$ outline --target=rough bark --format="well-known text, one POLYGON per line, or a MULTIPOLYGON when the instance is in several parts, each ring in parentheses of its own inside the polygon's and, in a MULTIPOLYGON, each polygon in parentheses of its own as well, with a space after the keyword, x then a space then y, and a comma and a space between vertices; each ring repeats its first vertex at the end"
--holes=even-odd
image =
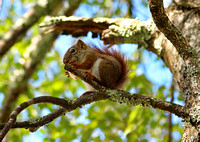
MULTIPOLYGON (((195 6, 197 6, 197 2, 194 7, 193 7, 189 1, 184 3, 183 1, 176 2, 178 3, 172 3, 166 10, 166 12, 169 17, 171 21, 181 32, 181 33, 186 39, 189 43, 192 48, 197 52, 197 58, 194 60, 192 56, 190 56, 191 61, 184 61, 183 57, 182 59, 180 55, 180 54, 168 40, 164 38, 162 38, 163 34, 152 42, 157 42, 161 43, 162 49, 161 53, 161 57, 172 72, 174 76, 175 79, 179 85, 179 87, 184 99, 186 107, 190 108, 191 112, 190 111, 191 115, 192 115, 198 119, 200 87, 199 85, 200 83, 200 72, 199 65, 200 61, 199 57, 200 53, 200 41, 198 37, 200 36, 200 32, 199 27, 200 18, 199 9, 195 6)), ((182 139, 184 141, 200 141, 199 134, 199 132, 193 127, 192 127, 190 123, 186 123, 185 130, 182 139)))
MULTIPOLYGON (((198 54, 198 58, 196 62, 200 63, 199 56, 200 58, 200 39, 198 38, 200 35, 200 25, 199 27, 200 19, 200 12, 199 5, 199 1, 194 1, 194 3, 190 1, 178 1, 179 2, 173 4, 168 7, 167 11, 166 11, 171 20, 177 28, 181 31, 182 35, 186 38, 190 45, 195 49, 198 54)), ((176 66, 171 66, 174 68, 179 68, 178 73, 179 71, 179 76, 177 77, 177 81, 178 83, 187 107, 189 107, 194 116, 198 116, 200 97, 199 99, 200 91, 200 70, 197 65, 192 67, 187 65, 187 63, 184 63, 180 57, 176 56, 176 59, 179 59, 179 63, 181 63, 176 66)), ((200 141, 199 134, 199 132, 193 127, 188 123, 189 124, 186 124, 184 133, 182 139, 184 141, 200 141)), ((169 55, 168 60, 170 57, 169 55)))

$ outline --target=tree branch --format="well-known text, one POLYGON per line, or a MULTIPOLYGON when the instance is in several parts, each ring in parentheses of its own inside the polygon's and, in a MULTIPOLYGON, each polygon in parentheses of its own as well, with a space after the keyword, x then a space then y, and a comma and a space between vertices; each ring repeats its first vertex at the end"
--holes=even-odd
POLYGON ((50 103, 62 106, 67 106, 65 105, 71 102, 66 101, 66 100, 54 97, 48 96, 41 96, 43 97, 39 97, 31 99, 19 105, 11 114, 8 121, 4 127, 0 134, 0 141, 2 141, 2 140, 12 126, 16 121, 16 119, 19 113, 26 108, 31 105, 39 103, 50 103))
POLYGON ((104 92, 87 92, 83 95, 80 97, 74 100, 67 100, 49 96, 44 96, 31 99, 26 102, 23 103, 16 108, 11 114, 8 122, 3 128, 3 129, 0 134, 0 140, 2 140, 9 130, 11 127, 12 129, 14 122, 15 124, 14 127, 18 126, 16 125, 21 126, 25 124, 25 128, 29 128, 30 131, 33 132, 37 130, 40 127, 54 120, 54 119, 67 112, 80 108, 85 105, 96 101, 104 100, 108 99, 115 102, 122 103, 135 106, 138 105, 155 108, 155 109, 159 109, 173 113, 179 117, 183 118, 185 120, 189 120, 189 115, 188 111, 185 107, 172 103, 164 101, 162 101, 158 99, 146 96, 144 96, 136 94, 131 94, 127 92, 120 90, 109 90, 109 89, 104 92), (29 106, 38 103, 50 103, 62 106, 64 108, 61 108, 50 114, 34 122, 26 122, 28 121, 15 123, 16 119, 17 115, 23 110, 29 106))
MULTIPOLYGON (((16 119, 19 113, 26 108, 31 105, 41 103, 50 103, 58 105, 64 107, 60 109, 59 109, 50 115, 48 115, 36 121, 37 124, 39 124, 39 125, 33 124, 34 122, 29 123, 25 122, 27 124, 31 124, 32 126, 28 129, 32 132, 36 131, 38 128, 48 123, 50 119, 50 122, 54 120, 54 119, 67 112, 80 108, 84 105, 91 103, 95 101, 104 100, 110 98, 104 94, 95 92, 90 92, 89 95, 84 95, 77 99, 72 101, 54 97, 48 96, 43 96, 31 99, 19 105, 11 114, 8 121, 3 128, 0 134, 0 141, 4 138, 7 133, 16 121, 16 119), (44 120, 45 119, 47 120, 44 120)), ((28 128, 28 126, 25 127, 28 128)))
POLYGON ((105 91, 106 88, 105 87, 100 85, 102 83, 97 80, 91 80, 87 79, 86 74, 85 73, 81 71, 71 67, 71 65, 67 64, 66 63, 64 68, 66 68, 64 69, 72 73, 76 76, 77 76, 81 79, 85 81, 87 83, 94 87, 94 88, 98 90, 105 91))
POLYGON ((182 36, 181 32, 173 25, 165 13, 165 11, 163 5, 163 0, 149 0, 149 4, 150 10, 152 14, 153 19, 156 25, 161 32, 166 36, 168 40, 170 40, 172 44, 173 44, 179 53, 182 58, 186 61, 188 58, 192 58, 197 59, 198 55, 194 48, 190 46, 186 39, 182 36))
POLYGON ((150 32, 151 28, 150 28, 152 23, 142 22, 136 19, 122 18, 92 18, 88 18, 71 16, 71 17, 60 16, 58 17, 54 17, 47 19, 42 23, 40 25, 41 27, 45 27, 49 29, 46 31, 58 31, 63 33, 61 34, 71 35, 75 37, 82 36, 86 36, 89 31, 93 32, 93 37, 94 37, 98 34, 100 34, 101 38, 104 42, 106 44, 115 45, 113 44, 131 43, 135 43, 140 45, 141 46, 147 47, 147 42, 151 37, 150 32))
MULTIPOLYGON (((55 111, 49 114, 38 119, 32 121, 28 121, 18 122, 14 123, 11 128, 24 128, 28 129, 32 132, 34 129, 36 132, 37 128, 38 128, 42 126, 51 122, 58 117, 64 114, 66 110, 66 109, 62 107, 60 108, 59 108, 55 111)), ((4 129, 2 128, 7 124, 5 123, 0 123, 0 129, 4 129)))

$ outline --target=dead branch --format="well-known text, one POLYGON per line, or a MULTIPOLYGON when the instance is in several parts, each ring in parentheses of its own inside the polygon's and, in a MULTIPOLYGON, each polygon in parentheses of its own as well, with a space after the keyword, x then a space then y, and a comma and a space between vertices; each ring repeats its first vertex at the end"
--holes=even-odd
POLYGON ((52 17, 47 19, 42 23, 39 25, 44 28, 48 28, 47 31, 57 31, 63 33, 61 34, 71 35, 75 37, 84 36, 86 36, 88 32, 92 32, 93 33, 93 37, 95 37, 99 34, 104 42, 106 44, 115 45, 113 44, 132 43, 138 44, 141 46, 147 47, 147 42, 151 37, 150 33, 151 29, 151 22, 147 23, 148 22, 142 22, 136 19, 122 18, 107 18, 103 17, 95 18, 89 18, 72 16, 68 17, 62 16, 58 16, 60 17, 52 17))

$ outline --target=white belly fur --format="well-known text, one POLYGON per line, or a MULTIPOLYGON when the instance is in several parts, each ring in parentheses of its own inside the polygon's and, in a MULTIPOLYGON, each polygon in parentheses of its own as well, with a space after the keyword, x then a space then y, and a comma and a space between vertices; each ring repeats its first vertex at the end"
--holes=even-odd
POLYGON ((102 80, 100 78, 99 70, 99 66, 101 62, 103 59, 99 58, 98 58, 93 65, 91 69, 91 74, 95 76, 98 80, 102 80))

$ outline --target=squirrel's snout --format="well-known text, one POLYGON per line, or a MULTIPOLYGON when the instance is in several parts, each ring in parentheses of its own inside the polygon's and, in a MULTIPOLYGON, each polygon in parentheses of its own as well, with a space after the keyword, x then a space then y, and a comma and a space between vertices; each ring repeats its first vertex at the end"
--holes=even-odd
POLYGON ((64 67, 65 71, 66 69, 66 64, 64 67))
POLYGON ((63 58, 63 63, 66 64, 66 60, 64 59, 63 58))
POLYGON ((63 58, 63 62, 65 65, 68 61, 66 58, 63 58))

